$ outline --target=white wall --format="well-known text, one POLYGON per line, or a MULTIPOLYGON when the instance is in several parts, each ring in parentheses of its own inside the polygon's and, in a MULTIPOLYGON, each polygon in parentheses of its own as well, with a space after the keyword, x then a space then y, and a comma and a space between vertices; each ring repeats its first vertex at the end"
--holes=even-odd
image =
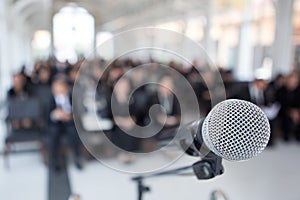
POLYGON ((0 102, 4 97, 5 91, 6 91, 10 83, 10 71, 8 66, 10 66, 10 62, 8 50, 8 31, 7 8, 7 4, 6 6, 7 1, 0 1, 0 102))
POLYGON ((0 1, 0 100, 4 99, 7 91, 11 84, 12 74, 18 71, 23 64, 29 67, 33 66, 32 65, 31 46, 31 36, 29 26, 24 21, 19 13, 13 13, 14 9, 9 5, 7 0, 3 0, 5 1, 0 1))

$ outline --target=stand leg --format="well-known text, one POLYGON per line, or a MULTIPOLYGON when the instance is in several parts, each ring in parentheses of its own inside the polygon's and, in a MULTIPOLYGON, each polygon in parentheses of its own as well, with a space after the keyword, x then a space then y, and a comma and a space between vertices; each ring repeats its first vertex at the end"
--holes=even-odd
POLYGON ((143 188, 142 180, 139 180, 138 183, 138 200, 142 200, 143 194, 143 190, 142 186, 143 188))
POLYGON ((131 179, 137 183, 138 195, 138 200, 142 200, 143 198, 143 194, 150 191, 150 188, 146 186, 142 183, 145 178, 151 178, 160 176, 175 175, 180 175, 180 174, 184 175, 184 173, 183 172, 192 168, 194 173, 199 180, 210 179, 216 176, 223 174, 224 170, 223 166, 222 165, 222 158, 213 154, 211 154, 208 158, 208 156, 190 166, 181 167, 179 168, 166 171, 148 175, 134 177, 131 179))
POLYGON ((144 185, 142 179, 138 179, 137 181, 136 179, 138 186, 137 184, 138 188, 138 200, 142 200, 143 198, 144 191, 145 192, 151 191, 150 190, 150 188, 144 185))

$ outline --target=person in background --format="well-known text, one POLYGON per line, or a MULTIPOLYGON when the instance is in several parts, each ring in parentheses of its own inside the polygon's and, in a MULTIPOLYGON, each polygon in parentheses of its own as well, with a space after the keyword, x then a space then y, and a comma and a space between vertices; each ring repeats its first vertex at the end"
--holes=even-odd
POLYGON ((240 99, 252 102, 258 106, 264 111, 268 118, 270 123, 271 129, 271 133, 268 145, 271 146, 273 145, 273 132, 274 120, 277 116, 279 109, 279 108, 276 103, 275 94, 271 87, 269 87, 267 80, 263 78, 256 78, 256 79, 248 84, 244 84, 239 87, 240 88, 234 88, 231 93, 229 97, 230 98, 240 99))
POLYGON ((18 73, 13 75, 13 84, 12 88, 8 90, 7 97, 10 98, 26 98, 30 96, 30 92, 26 82, 27 82, 26 78, 20 73, 18 73))
POLYGON ((54 67, 52 69, 52 77, 56 77, 57 75, 61 74, 65 75, 68 74, 69 70, 71 69, 71 65, 67 62, 69 61, 64 62, 56 61, 54 67))
POLYGON ((296 140, 300 142, 300 96, 299 77, 297 73, 293 72, 286 77, 284 86, 279 90, 278 95, 279 101, 281 105, 280 115, 282 123, 282 128, 283 138, 286 142, 290 140, 291 133, 294 132, 296 139, 296 140))
POLYGON ((207 115, 211 109, 211 99, 214 98, 210 96, 213 94, 214 94, 215 83, 215 79, 214 75, 215 74, 210 71, 204 71, 202 76, 203 79, 200 81, 195 89, 199 104, 200 108, 201 114, 207 115))
POLYGON ((43 117, 42 122, 45 123, 47 122, 50 106, 52 94, 51 87, 51 70, 49 67, 43 66, 37 71, 36 83, 33 84, 33 91, 34 97, 36 97, 38 99, 41 106, 42 114, 43 117))
POLYGON ((221 75, 222 79, 223 80, 226 94, 227 97, 229 95, 232 87, 234 83, 233 75, 231 70, 225 70, 221 68, 220 67, 219 71, 221 75))
POLYGON ((153 96, 153 101, 152 105, 157 104, 161 105, 164 109, 166 113, 161 112, 157 114, 156 118, 157 122, 161 125, 163 125, 163 128, 161 132, 157 134, 157 139, 159 140, 163 139, 167 139, 173 136, 173 131, 169 131, 171 130, 179 125, 181 113, 180 112, 180 106, 178 100, 174 94, 173 92, 175 88, 173 80, 170 76, 166 75, 161 78, 159 83, 159 87, 154 97, 153 96))
POLYGON ((62 137, 65 135, 67 136, 68 142, 71 146, 75 155, 75 164, 78 169, 82 169, 82 166, 80 158, 80 151, 81 143, 78 135, 76 130, 72 115, 72 102, 70 94, 69 87, 65 79, 55 79, 52 85, 52 92, 53 96, 52 98, 52 102, 50 106, 50 110, 48 123, 49 139, 50 166, 56 170, 60 170, 61 164, 59 159, 58 152, 62 137))
MULTIPOLYGON (((282 75, 280 74, 276 76, 273 81, 270 82, 270 86, 274 88, 275 91, 279 91, 280 90, 284 87, 285 81, 285 77, 282 75)), ((276 97, 277 99, 277 96, 276 97)))
POLYGON ((75 67, 71 68, 68 72, 68 82, 71 89, 72 90, 76 80, 78 72, 79 72, 79 68, 78 67, 75 67))
MULTIPOLYGON (((18 73, 13 75, 13 86, 8 90, 7 94, 7 98, 8 102, 12 100, 19 100, 26 99, 32 96, 32 95, 28 87, 26 78, 22 73, 18 73)), ((24 118, 26 119, 19 120, 15 119, 11 121, 12 130, 13 129, 15 129, 16 130, 20 128, 24 128, 27 129, 32 127, 32 123, 33 123, 30 119, 24 118)))
POLYGON ((119 153, 118 157, 121 162, 127 163, 131 163, 135 159, 130 152, 137 151, 139 148, 139 139, 129 134, 132 133, 136 122, 135 117, 135 102, 134 98, 130 97, 131 84, 129 78, 122 77, 115 82, 114 91, 111 98, 111 108, 114 109, 112 113, 112 120, 114 123, 114 125, 111 137, 111 141, 119 148, 121 148, 125 152, 119 153), (129 105, 130 114, 126 113, 129 105))
POLYGON ((131 79, 133 87, 135 90, 133 94, 135 101, 135 109, 136 123, 140 126, 146 126, 147 124, 147 118, 149 110, 149 100, 150 95, 148 91, 147 90, 147 85, 143 85, 143 80, 145 79, 144 74, 146 74, 147 71, 142 69, 138 69, 134 71, 135 72, 131 75, 131 79))

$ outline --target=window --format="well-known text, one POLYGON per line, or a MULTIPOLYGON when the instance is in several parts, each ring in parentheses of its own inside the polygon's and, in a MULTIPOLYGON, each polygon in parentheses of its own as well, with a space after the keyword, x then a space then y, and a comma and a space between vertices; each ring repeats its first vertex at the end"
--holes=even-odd
POLYGON ((76 62, 80 56, 88 57, 92 51, 94 47, 94 33, 95 25, 94 18, 88 11, 83 8, 79 7, 75 4, 69 4, 69 5, 61 9, 53 18, 54 47, 55 55, 59 61, 63 61, 67 60, 72 63, 76 62))
POLYGON ((35 32, 34 35, 32 42, 32 48, 35 59, 42 59, 40 60, 47 59, 49 56, 50 52, 51 36, 49 31, 43 30, 39 30, 35 32))
POLYGON ((113 37, 112 33, 108 32, 98 32, 96 38, 96 42, 97 54, 102 58, 103 58, 107 60, 112 59, 114 55, 114 43, 112 37, 113 37))

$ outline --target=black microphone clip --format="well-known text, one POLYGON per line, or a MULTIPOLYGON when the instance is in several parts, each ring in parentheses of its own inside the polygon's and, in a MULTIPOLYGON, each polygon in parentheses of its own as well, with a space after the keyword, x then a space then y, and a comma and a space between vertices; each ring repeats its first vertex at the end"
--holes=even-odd
POLYGON ((201 157, 202 156, 201 160, 193 164, 192 166, 194 173, 199 180, 215 178, 213 177, 220 175, 224 173, 224 168, 222 164, 222 158, 214 153, 208 149, 203 141, 201 131, 203 123, 203 120, 201 120, 198 127, 197 131, 194 131, 197 133, 192 133, 193 135, 193 143, 189 146, 185 140, 181 140, 180 142, 180 146, 184 149, 185 149, 185 153, 191 156, 197 157, 201 157), (206 152, 203 156, 201 152, 201 151, 206 152))
POLYGON ((222 158, 218 156, 214 157, 206 157, 202 159, 202 160, 195 163, 192 166, 194 173, 199 180, 215 178, 213 177, 220 175, 224 173, 224 168, 222 164, 222 158))

